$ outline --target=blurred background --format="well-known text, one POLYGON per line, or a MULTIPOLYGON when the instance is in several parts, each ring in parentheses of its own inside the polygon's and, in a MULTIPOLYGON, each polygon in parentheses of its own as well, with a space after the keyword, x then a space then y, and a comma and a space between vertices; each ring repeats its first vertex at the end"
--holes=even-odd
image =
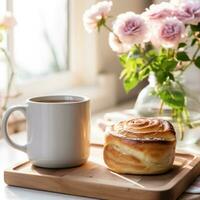
MULTIPOLYGON (((106 109, 113 107, 128 101, 130 102, 130 108, 132 107, 139 91, 144 87, 148 80, 146 80, 127 95, 124 91, 122 83, 119 79, 121 68, 118 58, 108 45, 108 32, 105 30, 101 30, 100 34, 88 34, 84 29, 82 21, 82 16, 85 10, 98 1, 96 0, 58 0, 0 0, 0 13, 5 13, 5 11, 11 11, 16 18, 17 24, 13 30, 9 31, 5 41, 2 45, 8 50, 15 72, 15 76, 14 83, 11 90, 14 97, 9 100, 8 105, 20 104, 24 103, 26 99, 33 96, 51 94, 67 94, 88 95, 92 100, 92 113, 102 112, 106 109), (15 96, 16 91, 19 95, 15 96)), ((137 13, 143 12, 154 1, 148 0, 113 0, 113 7, 111 15, 115 16, 123 12, 131 10, 137 13)), ((8 79, 8 71, 4 56, 0 54, 0 88, 3 95, 8 79)), ((188 73, 187 78, 188 83, 193 84, 196 91, 200 90, 198 82, 200 75, 195 70, 191 69, 188 73)), ((11 120, 13 124, 18 124, 18 128, 14 125, 13 132, 21 129, 19 125, 22 121, 20 115, 11 120)))

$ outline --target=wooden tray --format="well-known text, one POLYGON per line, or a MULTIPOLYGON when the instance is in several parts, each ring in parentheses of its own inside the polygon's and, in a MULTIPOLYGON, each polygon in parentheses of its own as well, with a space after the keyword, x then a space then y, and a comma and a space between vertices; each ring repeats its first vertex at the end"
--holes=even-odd
POLYGON ((46 169, 32 166, 30 162, 26 162, 4 172, 4 176, 5 182, 9 185, 35 189, 83 196, 100 198, 103 199, 116 199, 123 200, 127 199, 138 200, 149 200, 168 199, 172 200, 177 198, 192 182, 200 173, 200 157, 188 154, 177 153, 176 156, 173 169, 167 173, 162 175, 147 176, 135 175, 123 175, 112 172, 105 167, 102 156, 102 146, 91 146, 91 155, 88 162, 86 164, 79 167, 66 169, 46 169))

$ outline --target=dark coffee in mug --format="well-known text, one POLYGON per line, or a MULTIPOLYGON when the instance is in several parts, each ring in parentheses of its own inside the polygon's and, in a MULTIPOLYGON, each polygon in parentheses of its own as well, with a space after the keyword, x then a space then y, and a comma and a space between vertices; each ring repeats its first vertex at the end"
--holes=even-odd
POLYGON ((39 101, 40 100, 34 102, 45 103, 77 103, 81 101, 76 100, 51 100, 39 101))
POLYGON ((63 104, 67 103, 66 104, 70 103, 68 104, 73 103, 78 103, 82 101, 83 99, 76 96, 67 96, 64 98, 59 97, 61 96, 51 96, 51 99, 50 97, 48 98, 44 97, 40 98, 35 97, 37 98, 32 98, 33 103, 34 102, 43 103, 65 103, 63 104))

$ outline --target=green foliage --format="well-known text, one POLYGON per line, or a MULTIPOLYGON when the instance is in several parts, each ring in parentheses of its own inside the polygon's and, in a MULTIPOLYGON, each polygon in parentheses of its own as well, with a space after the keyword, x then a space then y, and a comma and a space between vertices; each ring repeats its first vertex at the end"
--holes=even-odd
POLYGON ((200 56, 198 56, 194 62, 196 66, 200 69, 200 56))
POLYGON ((178 60, 177 62, 174 58, 168 58, 170 59, 165 59, 162 64, 163 69, 166 71, 173 71, 177 65, 178 64, 178 60))
POLYGON ((181 48, 185 47, 187 44, 185 43, 181 43, 178 45, 178 49, 181 48))
POLYGON ((160 98, 164 101, 163 102, 173 108, 180 108, 184 106, 185 105, 184 94, 182 92, 174 90, 162 90, 160 94, 159 93, 160 98))
POLYGON ((132 75, 129 79, 125 79, 124 82, 124 88, 126 92, 128 92, 134 88, 135 87, 136 87, 139 82, 138 73, 136 73, 136 75, 135 73, 133 77, 132 75))
POLYGON ((195 38, 193 38, 191 44, 191 46, 194 46, 197 41, 197 39, 195 38))
POLYGON ((124 65, 126 64, 127 55, 125 54, 123 54, 119 56, 119 59, 122 66, 125 67, 124 65))
POLYGON ((146 78, 149 74, 150 73, 150 69, 151 68, 147 67, 143 69, 139 72, 139 76, 140 80, 142 80, 146 78))
POLYGON ((149 74, 150 73, 150 69, 148 65, 145 60, 141 58, 140 53, 141 53, 139 47, 134 47, 128 54, 124 54, 120 55, 120 61, 123 67, 123 69, 120 76, 120 79, 123 79, 123 84, 126 92, 128 92, 137 86, 139 82, 146 78, 149 74))
POLYGON ((200 23, 197 25, 190 25, 192 31, 195 32, 200 32, 200 23))
POLYGON ((152 64, 152 70, 154 73, 156 77, 158 83, 161 84, 165 82, 165 81, 169 79, 174 80, 174 77, 172 73, 175 68, 176 67, 178 62, 171 54, 173 54, 173 52, 170 52, 170 50, 166 51, 162 51, 158 54, 156 58, 152 64))
POLYGON ((182 61, 190 61, 190 59, 186 52, 182 51, 181 52, 177 52, 176 56, 177 60, 182 61))
POLYGON ((169 80, 170 81, 166 81, 163 85, 159 85, 157 94, 164 103, 169 106, 175 109, 179 109, 184 107, 185 105, 185 94, 182 88, 175 82, 173 82, 169 80))
POLYGON ((120 61, 123 67, 120 77, 123 81, 126 92, 128 92, 137 86, 139 82, 143 80, 147 77, 149 76, 150 72, 154 72, 155 76, 156 76, 157 82, 161 84, 167 80, 174 80, 174 76, 172 72, 173 72, 176 67, 178 63, 178 62, 174 57, 174 52, 170 50, 167 51, 163 49, 159 52, 149 47, 147 51, 142 51, 140 47, 136 46, 127 54, 124 54, 120 55, 120 61))

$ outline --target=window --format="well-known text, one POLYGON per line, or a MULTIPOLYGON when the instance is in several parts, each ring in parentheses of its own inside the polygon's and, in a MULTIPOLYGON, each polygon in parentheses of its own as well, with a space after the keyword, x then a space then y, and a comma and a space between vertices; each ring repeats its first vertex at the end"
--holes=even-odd
MULTIPOLYGON (((98 66, 96 56, 97 51, 96 48, 97 41, 95 35, 92 36, 85 32, 82 22, 82 14, 89 5, 87 0, 80 1, 76 0, 41 0, 0 0, 0 6, 2 10, 4 4, 5 9, 0 14, 3 14, 6 9, 12 11, 17 20, 17 24, 13 30, 9 33, 8 42, 8 48, 15 66, 17 74, 16 79, 21 88, 30 83, 30 80, 37 81, 37 84, 43 87, 45 79, 51 80, 50 75, 53 79, 57 76, 57 80, 52 80, 55 83, 59 79, 60 85, 62 84, 59 78, 58 77, 61 76, 61 80, 64 80, 64 72, 67 76, 65 83, 67 86, 85 84, 93 84, 96 80, 96 75, 98 70, 98 66), (38 83, 42 80, 42 84, 38 83)), ((7 70, 3 63, 0 68, 0 88, 5 88, 6 77, 7 70)), ((47 83, 45 83, 46 88, 47 83)))
POLYGON ((14 30, 13 35, 13 56, 16 66, 18 70, 18 76, 19 81, 28 80, 37 76, 44 76, 44 75, 69 69, 68 62, 68 27, 68 0, 58 0, 60 1, 52 0, 13 0, 12 3, 12 9, 18 23, 14 30))
MULTIPOLYGON (((112 88, 105 90, 104 78, 97 73, 101 70, 101 65, 98 53, 98 41, 95 34, 90 35, 85 32, 82 21, 82 17, 85 10, 92 4, 86 0, 27 0, 0 0, 0 8, 6 7, 0 14, 3 14, 6 9, 12 11, 17 21, 17 26, 8 34, 8 41, 5 41, 13 60, 17 75, 15 77, 16 80, 15 85, 22 95, 9 101, 10 105, 24 102, 28 98, 33 96, 44 95, 55 93, 66 92, 91 96, 102 101, 102 97, 110 95, 115 91, 112 88)), ((0 53, 0 89, 5 88, 7 76, 7 68, 0 53)), ((95 99, 96 109, 107 106, 107 104, 100 104, 95 99)), ((109 78, 109 81, 113 81, 114 78, 109 78)), ((105 75, 106 81, 109 76, 105 75)), ((114 101, 112 96, 112 101, 109 105, 114 101)), ((92 0, 93 3, 97 1, 92 0)))
MULTIPOLYGON (((12 12, 17 20, 17 24, 13 30, 9 34, 8 41, 5 40, 3 45, 8 48, 16 70, 17 74, 16 78, 18 83, 22 83, 25 81, 46 76, 53 73, 69 70, 69 54, 68 50, 69 44, 69 29, 68 25, 69 13, 69 0, 41 0, 1 0, 0 5, 0 14, 3 15, 7 10, 12 12)), ((7 73, 7 69, 3 55, 0 55, 1 68, 0 69, 0 88, 4 88, 6 83, 7 73)))

